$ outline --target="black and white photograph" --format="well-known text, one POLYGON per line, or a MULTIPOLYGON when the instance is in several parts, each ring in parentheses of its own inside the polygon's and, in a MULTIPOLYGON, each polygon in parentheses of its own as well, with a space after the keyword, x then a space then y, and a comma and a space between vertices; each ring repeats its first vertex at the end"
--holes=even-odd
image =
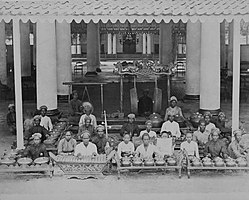
POLYGON ((71 200, 75 199, 96 200, 152 199, 187 200, 249 200, 249 0, 0 0, 0 200, 71 200))

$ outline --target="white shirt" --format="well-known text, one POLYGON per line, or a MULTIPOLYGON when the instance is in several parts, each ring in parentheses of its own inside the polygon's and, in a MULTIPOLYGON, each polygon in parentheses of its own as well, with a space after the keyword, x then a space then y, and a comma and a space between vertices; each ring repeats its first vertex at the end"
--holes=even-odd
POLYGON ((161 129, 160 133, 162 133, 164 131, 170 131, 172 136, 179 137, 181 136, 180 128, 178 123, 174 121, 172 122, 171 123, 168 119, 168 121, 164 122, 161 129))
MULTIPOLYGON (((95 116, 91 114, 89 116, 91 119, 91 123, 95 129, 97 126, 97 121, 95 116)), ((80 127, 85 124, 85 117, 88 115, 85 114, 81 116, 79 123, 79 127, 80 127)))
POLYGON ((205 130, 211 132, 212 129, 217 127, 212 123, 211 122, 207 125, 206 126, 205 130))
POLYGON ((99 154, 97 153, 97 149, 96 145, 90 142, 89 143, 86 147, 83 143, 82 141, 80 144, 76 145, 75 149, 74 154, 76 157, 79 153, 80 154, 83 156, 86 156, 84 155, 88 156, 93 154, 94 153, 99 154))
POLYGON ((150 137, 150 138, 155 137, 156 139, 156 132, 151 130, 149 132, 146 130, 144 130, 140 132, 140 137, 142 137, 144 133, 148 133, 150 137))
POLYGON ((152 158, 154 152, 155 153, 159 154, 161 155, 159 151, 155 145, 151 144, 149 144, 147 150, 145 150, 144 145, 145 144, 141 144, 141 145, 137 147, 136 151, 140 156, 142 158, 152 158))
POLYGON ((120 159, 121 157, 121 153, 124 152, 134 152, 134 144, 133 143, 129 141, 127 144, 123 141, 120 143, 119 142, 118 149, 118 154, 120 159))
POLYGON ((54 128, 53 127, 50 117, 46 116, 42 117, 41 115, 41 120, 40 125, 42 126, 49 131, 50 131, 54 128))
POLYGON ((189 157, 190 156, 196 156, 199 160, 199 155, 198 146, 196 142, 192 141, 190 143, 186 141, 185 141, 181 143, 180 148, 182 150, 186 149, 185 150, 187 151, 189 157))

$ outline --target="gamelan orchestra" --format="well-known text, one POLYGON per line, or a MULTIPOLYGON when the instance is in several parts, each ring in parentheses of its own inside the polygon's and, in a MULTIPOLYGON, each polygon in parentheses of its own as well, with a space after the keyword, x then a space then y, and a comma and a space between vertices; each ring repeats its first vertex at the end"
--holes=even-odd
MULTIPOLYGON (((148 91, 144 90, 144 95, 139 99, 137 116, 133 113, 128 114, 127 121, 122 124, 119 129, 119 134, 112 134, 108 133, 110 128, 107 123, 106 113, 104 113, 104 122, 99 124, 94 114, 93 104, 86 102, 79 100, 77 91, 73 91, 71 100, 69 104, 69 116, 66 118, 61 118, 54 122, 47 114, 47 105, 41 106, 35 114, 29 113, 25 116, 24 125, 24 136, 25 150, 6 152, 5 151, 0 161, 0 169, 30 169, 33 167, 49 165, 50 169, 57 163, 65 174, 79 174, 101 172, 111 173, 117 170, 122 173, 122 169, 147 169, 161 170, 172 167, 191 169, 249 169, 249 138, 242 126, 233 132, 235 139, 232 140, 232 130, 226 119, 225 113, 221 112, 217 116, 213 116, 209 111, 203 114, 195 113, 189 118, 185 118, 181 108, 177 104, 178 100, 175 96, 171 96, 169 100, 169 106, 165 111, 165 117, 153 112, 153 104, 152 100, 148 95, 148 91), (142 117, 146 120, 145 124, 137 125, 136 117, 142 117), (183 123, 188 129, 182 129, 183 123)), ((15 106, 11 103, 8 108, 7 123, 11 134, 16 134, 15 113, 15 106)))

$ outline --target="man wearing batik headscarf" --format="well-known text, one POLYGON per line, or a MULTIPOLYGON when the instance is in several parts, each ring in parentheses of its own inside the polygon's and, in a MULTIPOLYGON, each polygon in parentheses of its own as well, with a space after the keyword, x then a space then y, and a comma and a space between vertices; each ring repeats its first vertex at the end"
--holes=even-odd
POLYGON ((42 135, 39 133, 34 133, 31 138, 32 138, 34 142, 32 143, 34 144, 29 145, 24 151, 24 156, 27 157, 28 157, 34 160, 39 157, 48 157, 48 154, 46 150, 46 146, 42 143, 41 142, 42 135))
POLYGON ((176 97, 175 96, 171 96, 169 101, 170 105, 167 109, 166 108, 164 120, 167 121, 168 119, 168 117, 169 115, 178 116, 182 118, 184 118, 181 108, 178 106, 177 105, 177 101, 178 101, 176 97))
POLYGON ((105 154, 108 147, 109 148, 110 146, 108 140, 105 135, 105 127, 101 125, 98 125, 96 129, 97 133, 97 135, 96 136, 92 138, 92 142, 97 146, 98 154, 105 154))
POLYGON ((43 143, 43 142, 46 138, 48 134, 48 130, 44 128, 44 127, 40 125, 41 120, 41 116, 40 115, 36 115, 35 117, 34 115, 33 123, 34 121, 33 128, 32 126, 29 130, 29 134, 24 138, 28 140, 29 140, 34 133, 40 133, 41 135, 41 143, 43 143))
POLYGON ((128 122, 124 123, 120 131, 120 135, 123 137, 125 132, 127 132, 130 136, 131 139, 133 136, 138 137, 139 135, 139 129, 137 124, 135 124, 135 114, 131 113, 128 116, 128 122))
POLYGON ((92 120, 89 116, 85 116, 84 118, 84 122, 85 121, 83 125, 82 123, 80 127, 79 125, 78 136, 79 139, 80 137, 85 130, 89 131, 90 135, 90 137, 93 137, 96 133, 94 126, 91 124, 91 120, 92 120))

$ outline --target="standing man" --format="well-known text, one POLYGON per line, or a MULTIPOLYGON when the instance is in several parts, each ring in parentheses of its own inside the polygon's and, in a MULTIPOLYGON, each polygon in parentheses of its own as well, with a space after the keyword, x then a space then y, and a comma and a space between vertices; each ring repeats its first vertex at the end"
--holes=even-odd
POLYGON ((72 93, 73 99, 70 101, 69 106, 69 110, 70 116, 69 121, 76 123, 78 123, 81 115, 83 114, 82 101, 81 102, 78 98, 78 93, 75 89, 72 93))

